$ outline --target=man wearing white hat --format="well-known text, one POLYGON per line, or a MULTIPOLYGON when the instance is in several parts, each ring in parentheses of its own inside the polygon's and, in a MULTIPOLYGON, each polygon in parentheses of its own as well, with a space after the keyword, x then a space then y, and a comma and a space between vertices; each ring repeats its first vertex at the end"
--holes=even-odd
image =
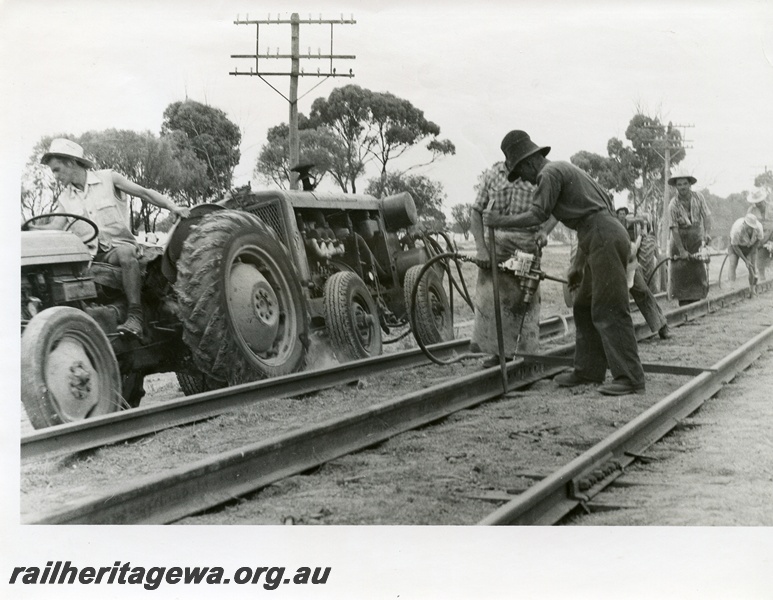
MULTIPOLYGON (((57 180, 63 187, 54 212, 64 212, 83 216, 96 223, 99 229, 99 237, 88 244, 94 260, 118 266, 122 269, 124 291, 128 301, 128 312, 126 320, 118 328, 121 332, 141 337, 143 329, 143 318, 140 293, 141 287, 141 271, 138 259, 138 245, 130 227, 128 202, 123 194, 129 194, 182 217, 188 217, 189 209, 178 206, 161 194, 132 182, 122 175, 111 170, 93 170, 93 163, 84 154, 84 149, 78 144, 68 139, 58 138, 52 141, 48 152, 43 155, 41 163, 49 167, 57 180)), ((68 225, 67 217, 55 217, 46 225, 33 226, 34 228, 65 229, 68 225)), ((88 231, 88 226, 81 222, 76 222, 70 229, 76 234, 88 231)))
POLYGON ((757 266, 759 279, 765 281, 765 269, 770 263, 773 256, 773 200, 768 199, 766 192, 762 189, 756 189, 746 198, 750 205, 746 214, 753 214, 758 220, 762 226, 763 230, 763 237, 757 252, 757 266))
POLYGON ((739 259, 745 263, 748 270, 749 284, 754 295, 754 285, 757 281, 756 264, 757 251, 763 237, 763 228, 756 216, 749 213, 735 221, 730 230, 730 245, 728 249, 729 278, 733 283, 736 279, 736 271, 739 259))

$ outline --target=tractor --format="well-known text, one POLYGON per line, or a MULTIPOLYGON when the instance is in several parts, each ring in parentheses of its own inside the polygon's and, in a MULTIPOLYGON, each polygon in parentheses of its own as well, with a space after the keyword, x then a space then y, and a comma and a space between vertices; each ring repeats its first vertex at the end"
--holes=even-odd
MULTIPOLYGON (((127 304, 118 267, 92 261, 84 240, 70 231, 35 230, 22 232, 21 291, 21 366, 22 400, 33 427, 39 428, 80 420, 139 405, 144 394, 143 379, 152 373, 173 372, 186 395, 304 370, 316 348, 326 348, 341 362, 381 355, 386 336, 410 322, 408 307, 414 287, 417 319, 414 335, 426 345, 452 338, 452 314, 443 281, 444 268, 433 268, 418 280, 424 262, 443 251, 437 237, 420 230, 414 200, 407 192, 379 199, 369 195, 319 193, 312 191, 251 191, 248 186, 231 192, 222 202, 193 206, 190 217, 175 224, 164 247, 139 244, 143 277, 142 298, 146 329, 139 338, 119 333, 116 326, 126 318, 127 304)), ((98 235, 97 225, 81 216, 58 212, 72 223, 83 220, 98 235)), ((52 215, 40 215, 23 224, 23 231, 31 221, 52 215)))

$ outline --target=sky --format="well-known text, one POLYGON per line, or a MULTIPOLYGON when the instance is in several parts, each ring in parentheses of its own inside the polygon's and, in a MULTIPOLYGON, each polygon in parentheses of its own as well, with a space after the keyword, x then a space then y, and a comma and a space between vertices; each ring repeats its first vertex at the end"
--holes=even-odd
MULTIPOLYGON (((682 130, 690 145, 684 164, 701 186, 720 196, 751 189, 755 176, 773 165, 773 1, 563 1, 558 0, 334 2, 253 2, 230 0, 0 0, 0 147, 2 190, 8 198, 18 197, 19 174, 41 136, 114 128, 159 133, 164 108, 187 97, 223 110, 242 130, 242 161, 234 174, 237 186, 249 182, 268 128, 288 119, 288 102, 258 78, 230 76, 230 71, 251 66, 230 56, 255 52, 255 29, 233 23, 239 17, 289 17, 288 6, 302 17, 353 17, 358 23, 334 27, 335 53, 356 55, 356 60, 336 62, 338 71, 354 70, 354 79, 300 79, 300 111, 307 114, 313 100, 349 83, 409 99, 456 145, 457 152, 421 172, 442 183, 447 194, 446 207, 473 200, 478 173, 502 157, 498 144, 509 129, 525 129, 536 143, 553 147, 549 158, 566 161, 580 149, 606 155, 607 140, 621 137, 636 110, 688 127, 682 130)), ((512 597, 513 590, 546 598, 578 592, 577 579, 556 577, 538 558, 560 547, 566 554, 564 566, 582 559, 589 539, 602 535, 595 560, 607 566, 600 579, 621 584, 628 569, 641 567, 639 582, 648 570, 673 564, 657 527, 611 541, 599 532, 557 533, 550 549, 539 552, 542 532, 478 532, 441 529, 354 528, 335 535, 335 565, 355 556, 360 572, 348 596, 340 586, 314 592, 317 597, 355 597, 370 584, 369 597, 471 597, 475 589, 490 591, 484 597, 512 597), (505 552, 533 546, 533 566, 522 552, 515 568, 505 552), (416 565, 433 572, 433 596, 416 565), (459 587, 439 586, 442 568, 459 587), (647 560, 637 563, 633 548, 647 550, 647 560), (373 580, 383 587, 373 594, 373 580)), ((164 556, 202 563, 223 561, 254 560, 259 548, 272 548, 263 560, 324 562, 330 551, 329 533, 279 534, 271 527, 245 533, 241 528, 163 528, 83 529, 18 527, 18 487, 11 482, 3 493, 3 528, 20 544, 3 548, 1 582, 9 557, 17 562, 76 557, 94 562, 164 556)), ((738 549, 750 572, 770 553, 770 536, 757 530, 752 541, 713 528, 698 548, 684 549, 691 532, 669 530, 669 544, 694 557, 695 572, 721 572, 724 564, 713 548, 738 549)), ((18 406, 18 331, 16 326, 18 262, 0 260, 0 277, 12 310, 0 344, 11 358, 0 363, 11 406, 18 406)), ((329 28, 302 24, 300 50, 329 50, 329 28)), ((289 50, 289 25, 265 27, 262 48, 289 50)), ((674 573, 674 597, 695 597, 697 579, 674 573)), ((18 475, 17 450, 10 443, 4 454, 11 479, 18 475)), ((16 439, 18 418, 8 418, 3 426, 6 441, 16 439)), ((15 220, 4 220, 3 240, 17 240, 15 220)), ((271 83, 287 96, 290 81, 276 77, 271 83)), ((609 596, 596 589, 589 597, 620 597, 613 587, 609 596)), ((408 158, 421 163, 427 156, 418 150, 408 158)), ((184 590, 193 597, 206 597, 205 590, 184 590)), ((629 582, 626 597, 640 597, 629 582)), ((318 65, 303 63, 308 72, 318 65)))
MULTIPOLYGON (((502 156, 498 144, 509 129, 525 129, 538 144, 552 146, 551 159, 566 160, 581 149, 605 155, 609 138, 621 137, 636 110, 688 127, 681 130, 689 146, 683 166, 714 194, 724 196, 753 188, 754 176, 773 165, 773 124, 768 116, 773 95, 773 3, 768 1, 636 2, 427 2, 343 3, 297 1, 294 7, 301 17, 354 18, 357 24, 334 26, 334 53, 357 56, 334 64, 339 72, 354 71, 354 78, 301 77, 299 110, 307 114, 314 99, 350 82, 375 91, 388 91, 413 103, 456 145, 456 156, 443 158, 420 172, 442 183, 447 194, 446 207, 472 201, 478 173, 502 156)), ((0 3, 6 113, 13 116, 2 135, 23 164, 42 135, 114 128, 159 133, 165 107, 186 97, 221 109, 242 129, 242 160, 235 172, 235 184, 267 185, 253 177, 255 163, 269 127, 288 120, 288 101, 257 77, 228 75, 233 69, 248 70, 252 62, 230 56, 255 52, 255 27, 233 24, 237 17, 288 17, 282 6, 226 0, 207 2, 156 1, 152 2, 7 0, 0 3)), ((329 26, 301 25, 300 51, 329 51, 329 26)), ((262 26, 260 50, 289 52, 289 25, 262 26)), ((419 149, 410 152, 403 164, 425 162, 428 153, 419 149)), ((268 79, 286 97, 289 93, 289 78, 268 79)), ((286 70, 288 61, 264 61, 261 68, 286 70)), ((311 73, 328 64, 304 60, 301 66, 311 73)))

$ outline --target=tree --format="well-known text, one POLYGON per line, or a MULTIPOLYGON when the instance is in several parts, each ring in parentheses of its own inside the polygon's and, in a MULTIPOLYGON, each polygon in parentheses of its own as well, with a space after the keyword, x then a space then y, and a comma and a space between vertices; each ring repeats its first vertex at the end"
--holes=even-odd
POLYGON ((401 156, 409 149, 424 141, 428 141, 426 148, 431 154, 429 161, 409 167, 403 172, 431 163, 440 156, 455 153, 455 147, 450 141, 437 139, 441 128, 425 118, 423 112, 415 107, 408 101, 387 93, 373 92, 355 85, 348 85, 333 90, 327 99, 319 98, 313 102, 310 114, 310 121, 314 127, 327 126, 339 137, 343 151, 337 181, 346 182, 346 191, 356 192, 356 180, 370 160, 378 161, 382 178, 387 179, 387 166, 390 161, 401 156))
MULTIPOLYGON (((101 132, 87 132, 78 139, 85 152, 93 158, 96 169, 107 168, 115 170, 137 184, 168 195, 177 203, 190 204, 192 197, 206 186, 206 166, 195 158, 190 149, 178 145, 185 139, 177 134, 159 138, 148 131, 139 133, 128 130, 109 129, 101 132)), ((131 200, 132 225, 135 232, 142 223, 146 232, 153 230, 161 209, 147 203, 131 200)))
POLYGON ((379 177, 369 180, 365 193, 378 197, 382 197, 399 193, 406 191, 410 193, 415 202, 420 223, 431 228, 446 229, 446 218, 441 209, 446 196, 442 184, 434 181, 423 175, 408 175, 397 173, 387 173, 386 177, 379 177))
POLYGON ((40 164, 40 159, 49 147, 52 139, 60 137, 73 140, 73 136, 66 134, 59 134, 54 136, 45 136, 36 144, 21 176, 21 209, 22 219, 26 220, 34 216, 52 212, 62 188, 56 181, 51 171, 47 166, 40 164))
POLYGON ((231 188, 234 168, 238 165, 240 158, 239 146, 241 142, 241 133, 238 127, 228 119, 223 111, 192 100, 171 103, 163 113, 164 120, 161 131, 162 136, 166 136, 176 131, 184 133, 196 157, 206 165, 208 182, 206 189, 206 198, 222 198, 231 188))
MULTIPOLYGON (((137 133, 132 131, 111 129, 103 131, 93 131, 85 133, 80 137, 68 135, 45 136, 36 145, 22 177, 22 214, 24 218, 52 211, 61 189, 49 169, 40 163, 40 159, 48 148, 53 137, 66 137, 80 144, 97 169, 112 169, 138 184, 166 194, 179 204, 189 205, 202 195, 206 184, 206 166, 196 158, 189 147, 177 145, 183 139, 177 133, 160 139, 150 132, 137 133)), ((130 199, 131 221, 132 229, 136 231, 142 223, 146 232, 154 230, 160 208, 130 199)))
POLYGON ((642 211, 650 214, 655 230, 659 230, 661 217, 663 213, 664 165, 663 148, 667 145, 671 148, 670 165, 674 166, 683 160, 686 155, 680 133, 670 125, 664 125, 659 118, 649 116, 638 110, 629 123, 625 135, 630 145, 617 138, 610 138, 607 144, 607 157, 581 150, 570 158, 572 162, 592 175, 604 187, 609 190, 621 191, 626 190, 630 191, 634 201, 634 214, 642 211))
POLYGON ((469 235, 471 226, 471 219, 470 212, 472 208, 472 203, 461 203, 453 206, 451 210, 453 220, 455 225, 459 232, 463 234, 465 240, 469 239, 469 235))
POLYGON ((766 168, 764 172, 756 176, 754 182, 755 187, 763 188, 767 191, 768 195, 773 194, 773 171, 771 171, 766 168))
MULTIPOLYGON (((338 137, 327 127, 310 128, 307 117, 299 113, 299 130, 300 164, 309 163, 314 165, 318 184, 326 173, 330 174, 343 191, 347 191, 347 182, 340 179, 340 174, 346 170, 341 168, 344 163, 344 149, 338 137)), ((255 176, 261 176, 267 183, 276 185, 285 190, 290 181, 289 148, 289 127, 285 122, 269 129, 266 143, 262 147, 254 172, 255 176)))
POLYGON ((385 176, 388 162, 401 156, 410 148, 429 138, 427 149, 431 154, 431 158, 427 163, 411 166, 414 168, 432 163, 440 155, 455 154, 455 146, 448 140, 437 140, 441 129, 435 123, 427 120, 422 111, 416 108, 407 100, 401 99, 390 93, 372 93, 370 106, 375 142, 370 148, 371 153, 381 166, 381 175, 385 176))
POLYGON ((614 164, 612 159, 601 155, 585 151, 580 151, 570 157, 570 161, 578 167, 585 171, 595 179, 607 190, 614 189, 618 184, 617 178, 614 169, 614 164))
POLYGON ((726 198, 721 198, 710 193, 708 189, 703 189, 701 192, 705 199, 712 216, 712 237, 717 238, 728 237, 731 226, 737 219, 744 216, 748 207, 744 193, 735 193, 730 195, 726 198))

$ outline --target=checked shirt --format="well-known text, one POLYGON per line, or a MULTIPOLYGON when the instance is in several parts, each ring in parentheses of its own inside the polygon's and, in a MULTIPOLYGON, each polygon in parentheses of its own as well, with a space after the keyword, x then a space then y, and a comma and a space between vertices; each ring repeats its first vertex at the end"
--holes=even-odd
MULTIPOLYGON (((527 182, 520 180, 510 183, 507 178, 508 173, 504 162, 497 162, 484 175, 475 201, 471 208, 481 213, 487 209, 492 210, 504 215, 511 215, 527 211, 531 207, 535 187, 527 182)), ((530 231, 537 231, 539 226, 526 229, 530 231)))

